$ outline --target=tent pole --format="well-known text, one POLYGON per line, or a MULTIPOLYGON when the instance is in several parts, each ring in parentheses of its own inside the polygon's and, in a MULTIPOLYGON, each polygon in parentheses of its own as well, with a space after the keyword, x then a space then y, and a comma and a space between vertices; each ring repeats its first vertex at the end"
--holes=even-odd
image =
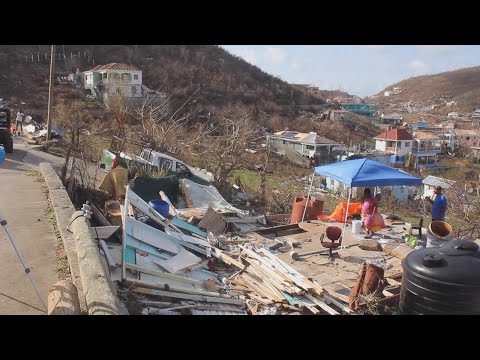
POLYGON ((309 188, 309 192, 308 193, 304 210, 302 217, 302 221, 303 223, 304 219, 306 212, 307 207, 310 196, 311 191, 313 186, 313 182, 315 174, 314 172, 312 175, 311 183, 309 188))
POLYGON ((348 211, 350 203, 351 194, 352 190, 352 187, 349 187, 347 205, 345 211, 345 216, 342 233, 342 244, 341 248, 345 248, 345 243, 346 233, 345 235, 346 224, 348 216, 348 211))

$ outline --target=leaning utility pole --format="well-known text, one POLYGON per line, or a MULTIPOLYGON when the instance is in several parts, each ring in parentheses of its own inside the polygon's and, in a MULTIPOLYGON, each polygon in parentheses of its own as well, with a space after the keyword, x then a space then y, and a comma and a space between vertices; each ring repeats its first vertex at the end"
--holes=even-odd
POLYGON ((52 104, 53 98, 52 100, 52 95, 54 76, 55 54, 55 45, 52 45, 51 50, 50 76, 49 85, 48 107, 47 120, 47 128, 46 141, 50 140, 51 136, 51 112, 52 104))

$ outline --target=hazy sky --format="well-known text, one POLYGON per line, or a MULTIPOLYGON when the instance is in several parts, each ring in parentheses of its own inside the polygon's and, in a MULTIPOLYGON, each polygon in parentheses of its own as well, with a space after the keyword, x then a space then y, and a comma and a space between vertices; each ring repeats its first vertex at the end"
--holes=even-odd
POLYGON ((437 73, 467 67, 480 65, 480 45, 474 45, 299 45, 220 45, 229 52, 239 56, 268 73, 276 76, 290 83, 299 83, 312 84, 328 90, 338 88, 351 94, 362 96, 370 96, 399 81, 414 76, 437 73))

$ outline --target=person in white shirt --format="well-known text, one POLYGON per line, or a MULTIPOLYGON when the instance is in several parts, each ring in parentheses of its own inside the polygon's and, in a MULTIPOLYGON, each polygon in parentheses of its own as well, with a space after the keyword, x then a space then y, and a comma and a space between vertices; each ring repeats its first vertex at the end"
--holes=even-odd
POLYGON ((23 119, 24 115, 22 110, 21 109, 17 112, 16 121, 16 130, 15 130, 18 135, 24 134, 23 133, 23 119), (21 132, 18 131, 18 128, 20 124, 21 132))

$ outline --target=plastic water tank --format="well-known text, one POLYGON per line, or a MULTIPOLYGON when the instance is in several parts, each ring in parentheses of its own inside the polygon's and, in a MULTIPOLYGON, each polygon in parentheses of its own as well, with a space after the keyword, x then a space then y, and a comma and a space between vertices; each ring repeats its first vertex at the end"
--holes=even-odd
POLYGON ((158 199, 154 200, 150 200, 148 204, 153 207, 156 211, 162 215, 163 217, 168 218, 169 214, 169 204, 166 202, 162 200, 158 199))
POLYGON ((439 248, 427 248, 412 252, 402 261, 403 275, 399 306, 401 314, 447 315, 452 314, 480 314, 480 255, 479 246, 471 240, 450 240, 443 246, 439 248))

